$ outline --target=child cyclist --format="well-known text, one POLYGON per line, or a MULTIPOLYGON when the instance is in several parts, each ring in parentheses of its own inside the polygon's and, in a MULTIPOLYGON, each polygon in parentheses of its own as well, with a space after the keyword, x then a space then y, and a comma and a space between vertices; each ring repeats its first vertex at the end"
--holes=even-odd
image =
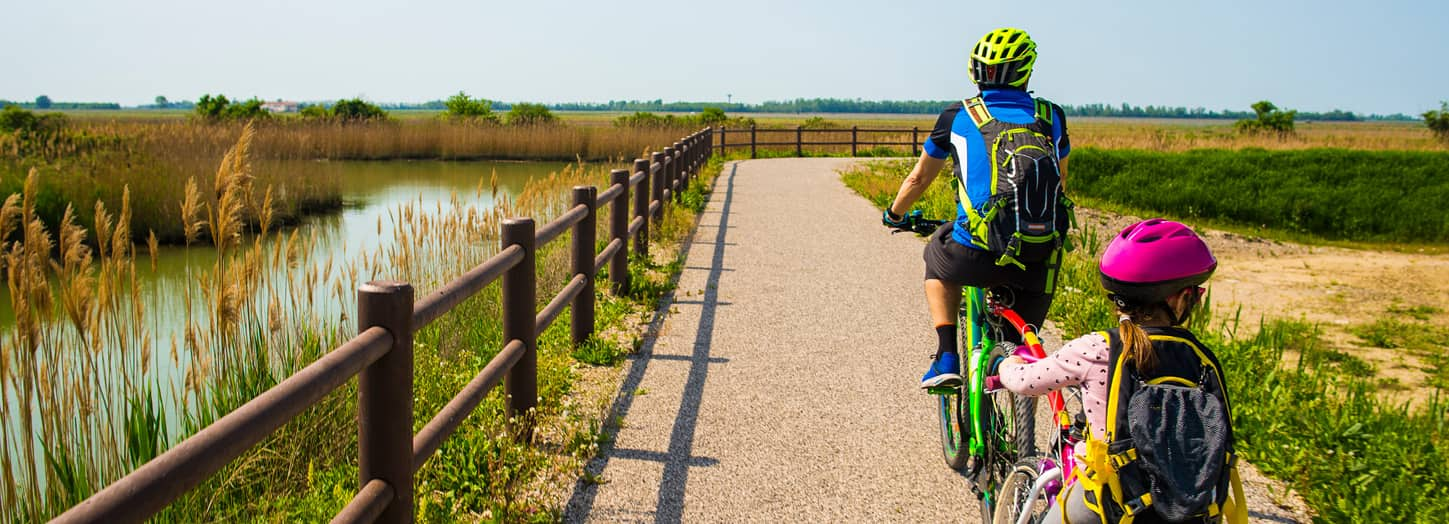
POLYGON ((1037 396, 1069 386, 1079 385, 1089 434, 1075 451, 1078 462, 1069 483, 1042 523, 1218 522, 1226 513, 1232 522, 1247 518, 1233 462, 1231 424, 1221 367, 1213 353, 1183 327, 1204 294, 1201 286, 1213 273, 1218 263, 1205 243, 1187 225, 1155 218, 1128 226, 1112 239, 1099 262, 1100 279, 1119 315, 1118 327, 1076 338, 1045 358, 1031 362, 1015 355, 998 364, 1001 385, 1016 394, 1037 396), (1226 500, 1231 485, 1234 501, 1226 500))

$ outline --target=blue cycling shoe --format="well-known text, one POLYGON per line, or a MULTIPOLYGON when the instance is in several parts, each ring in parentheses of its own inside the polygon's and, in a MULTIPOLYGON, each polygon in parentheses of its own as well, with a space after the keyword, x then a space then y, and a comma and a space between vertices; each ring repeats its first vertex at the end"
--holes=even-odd
POLYGON ((952 352, 947 352, 934 359, 931 366, 922 378, 921 387, 927 389, 959 387, 962 383, 962 378, 959 373, 960 367, 958 354, 952 352))

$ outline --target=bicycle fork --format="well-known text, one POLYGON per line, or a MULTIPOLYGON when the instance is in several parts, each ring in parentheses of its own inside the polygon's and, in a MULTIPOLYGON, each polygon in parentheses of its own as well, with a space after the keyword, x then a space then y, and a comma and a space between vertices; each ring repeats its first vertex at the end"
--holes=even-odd
POLYGON ((970 423, 970 436, 968 440, 966 469, 968 476, 976 476, 984 465, 985 447, 985 428, 983 423, 982 410, 985 401, 984 390, 985 374, 987 370, 986 360, 989 356, 988 349, 991 343, 987 334, 985 316, 985 291, 978 288, 967 287, 962 307, 964 311, 962 318, 970 321, 958 327, 966 332, 970 356, 967 360, 967 382, 965 390, 970 423))
MULTIPOLYGON (((1045 471, 1040 472, 1040 474, 1033 484, 1028 495, 1024 500, 1024 504, 1031 504, 1050 482, 1059 482, 1062 477, 1062 472, 1061 468, 1050 468, 1045 471)), ((1016 524, 1027 524, 1030 520, 1032 516, 1032 512, 1023 508, 1017 521, 1016 524)), ((1048 499, 1049 506, 1053 503, 1053 499, 1048 499)), ((1019 501, 1009 501, 1012 503, 1019 501)))

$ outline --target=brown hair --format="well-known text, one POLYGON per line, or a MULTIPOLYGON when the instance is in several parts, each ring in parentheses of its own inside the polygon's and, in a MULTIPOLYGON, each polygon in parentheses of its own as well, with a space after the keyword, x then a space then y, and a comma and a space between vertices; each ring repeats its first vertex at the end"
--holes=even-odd
POLYGON ((1120 325, 1119 332, 1124 350, 1133 361, 1138 373, 1148 373, 1157 366, 1157 358, 1150 338, 1146 332, 1132 320, 1131 315, 1123 314, 1120 318, 1120 325))

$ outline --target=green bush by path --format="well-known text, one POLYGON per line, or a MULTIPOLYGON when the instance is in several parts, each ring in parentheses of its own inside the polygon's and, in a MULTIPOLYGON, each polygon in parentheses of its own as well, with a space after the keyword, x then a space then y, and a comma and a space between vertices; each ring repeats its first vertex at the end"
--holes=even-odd
POLYGON ((558 118, 543 104, 523 103, 517 103, 512 106, 506 116, 508 125, 519 126, 553 125, 559 122, 558 118))
MULTIPOLYGON (((1317 328, 1298 322, 1265 320, 1254 336, 1238 338, 1237 319, 1217 320, 1208 305, 1192 319, 1192 330, 1218 355, 1224 366, 1240 454, 1259 469, 1295 489, 1317 514, 1315 522, 1439 522, 1449 510, 1449 403, 1442 400, 1442 390, 1418 408, 1384 401, 1376 394, 1377 378, 1321 342, 1317 328)), ((1049 317, 1067 339, 1115 325, 1115 315, 1098 282, 1096 261, 1103 246, 1094 231, 1077 231, 1074 244, 1080 247, 1065 258, 1056 296, 1049 317)), ((910 160, 868 163, 842 175, 846 184, 877 205, 892 198, 910 166, 910 160)), ((929 214, 953 203, 950 184, 936 182, 917 206, 929 214)), ((858 234, 886 234, 882 229, 858 234)), ((1080 175, 1073 163, 1071 177, 1080 175)))
POLYGON ((1442 140, 1449 140, 1449 102, 1441 102, 1441 108, 1438 110, 1430 110, 1422 114, 1425 124, 1431 131, 1434 135, 1442 140))
POLYGON ((1181 153, 1079 148, 1072 153, 1067 183, 1070 193, 1115 204, 1176 217, 1205 218, 1241 225, 1279 229, 1334 240, 1414 242, 1449 242, 1449 153, 1320 149, 1288 151, 1244 150, 1198 150, 1181 153))
POLYGON ((229 100, 223 95, 212 96, 205 93, 197 102, 195 108, 195 114, 204 121, 212 122, 232 120, 268 119, 272 115, 262 108, 262 103, 259 99, 253 98, 245 101, 239 100, 229 100))

